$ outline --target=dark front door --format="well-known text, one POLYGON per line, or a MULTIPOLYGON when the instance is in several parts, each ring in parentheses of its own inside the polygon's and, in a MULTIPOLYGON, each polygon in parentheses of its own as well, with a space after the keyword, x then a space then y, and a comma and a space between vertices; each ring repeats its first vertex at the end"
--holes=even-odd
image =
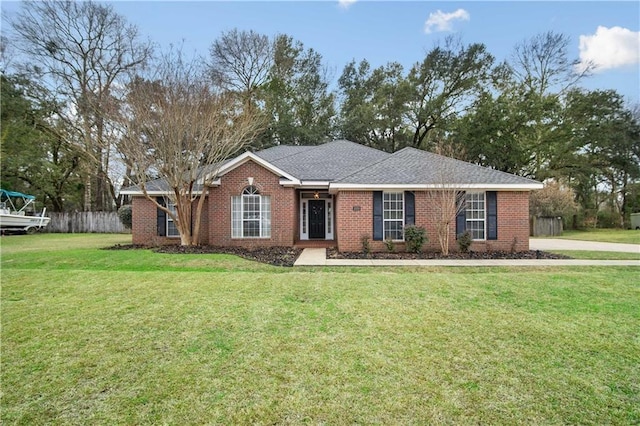
POLYGON ((323 239, 326 237, 325 230, 325 200, 309 200, 309 239, 323 239))

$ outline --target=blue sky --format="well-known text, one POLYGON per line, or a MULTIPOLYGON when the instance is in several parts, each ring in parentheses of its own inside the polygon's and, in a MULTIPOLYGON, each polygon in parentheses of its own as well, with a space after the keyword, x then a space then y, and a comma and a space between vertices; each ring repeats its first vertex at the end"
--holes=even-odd
MULTIPOLYGON (((236 28, 271 35, 278 33, 288 34, 322 54, 336 81, 348 61, 366 59, 375 67, 391 61, 398 61, 407 68, 424 57, 426 51, 449 35, 458 35, 465 44, 477 42, 484 43, 497 60, 507 59, 517 43, 546 31, 560 32, 571 38, 570 55, 576 59, 582 56, 600 64, 600 69, 581 84, 588 89, 615 89, 631 103, 640 103, 640 2, 576 2, 481 2, 418 2, 346 0, 340 1, 263 1, 259 2, 231 1, 225 2, 203 1, 192 2, 180 1, 118 1, 110 2, 116 10, 140 28, 142 34, 164 47, 184 41, 184 48, 207 56, 209 46, 222 32, 236 28)), ((9 15, 18 8, 18 4, 2 1, 3 15, 9 15)))

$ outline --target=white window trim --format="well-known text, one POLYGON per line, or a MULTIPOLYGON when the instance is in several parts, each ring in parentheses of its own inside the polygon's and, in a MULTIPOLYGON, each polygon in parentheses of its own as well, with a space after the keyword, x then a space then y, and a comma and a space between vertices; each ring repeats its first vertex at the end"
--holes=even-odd
MULTIPOLYGON (((167 238, 171 238, 180 237, 180 233, 176 226, 174 221, 170 214, 165 213, 166 224, 166 230, 165 234, 167 238), (175 229, 175 233, 170 233, 170 223, 173 224, 173 229, 175 229)), ((168 203, 167 208, 175 214, 177 215, 176 207, 176 203, 168 203)))
POLYGON ((402 226, 401 224, 402 239, 393 239, 392 241, 402 242, 405 241, 404 235, 405 219, 405 199, 404 192, 383 192, 382 201, 382 208, 383 236, 383 240, 386 240, 386 222, 399 222, 399 219, 385 219, 384 215, 385 211, 384 205, 385 203, 385 195, 390 194, 400 194, 402 197, 402 211, 401 218, 402 226))
POLYGON ((236 196, 231 196, 231 239, 267 239, 271 238, 271 228, 267 229, 263 226, 264 217, 267 212, 264 208, 267 199, 269 203, 269 221, 271 221, 271 197, 260 194, 259 192, 254 194, 244 194, 244 189, 241 194, 236 196), (259 219, 252 219, 253 221, 257 220, 258 222, 259 236, 244 236, 244 223, 250 220, 244 219, 244 196, 254 196, 258 197, 259 215, 259 219), (240 236, 234 235, 234 199, 239 198, 239 205, 240 209, 238 213, 240 218, 239 222, 240 226, 239 230, 240 236))
POLYGON ((487 241, 487 209, 486 192, 482 192, 478 191, 479 192, 465 192, 465 229, 471 232, 473 231, 468 227, 468 222, 483 222, 483 232, 484 238, 473 238, 473 241, 487 241), (483 219, 470 219, 466 216, 469 210, 467 207, 467 197, 470 195, 478 195, 482 193, 483 199, 483 219))

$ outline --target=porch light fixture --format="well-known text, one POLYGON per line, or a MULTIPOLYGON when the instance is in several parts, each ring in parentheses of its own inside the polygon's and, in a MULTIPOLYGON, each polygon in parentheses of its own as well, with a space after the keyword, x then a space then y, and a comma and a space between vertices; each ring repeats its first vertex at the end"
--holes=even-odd
POLYGON ((319 199, 320 197, 319 192, 317 191, 315 191, 313 196, 315 200, 316 199, 319 199))
POLYGON ((249 186, 253 186, 254 180, 254 178, 252 177, 248 177, 247 180, 249 186))

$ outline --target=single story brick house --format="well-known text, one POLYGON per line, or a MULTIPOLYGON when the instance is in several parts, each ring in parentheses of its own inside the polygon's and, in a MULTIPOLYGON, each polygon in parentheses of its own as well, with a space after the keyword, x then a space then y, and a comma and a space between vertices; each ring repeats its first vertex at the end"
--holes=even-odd
MULTIPOLYGON (((443 187, 442 175, 450 178, 446 185, 459 191, 466 197, 465 209, 458 217, 451 231, 451 250, 457 250, 455 236, 466 229, 471 231, 474 239, 472 250, 508 250, 525 251, 529 249, 529 192, 543 187, 542 183, 532 180, 416 149, 406 148, 391 154, 345 140, 338 140, 316 146, 277 146, 256 152, 247 152, 227 161, 220 167, 217 178, 207 190, 201 228, 201 243, 222 246, 335 246, 341 251, 362 251, 362 236, 368 236, 372 250, 385 250, 384 239, 393 239, 398 249, 403 249, 403 226, 414 224, 425 227, 429 238, 425 250, 439 250, 435 225, 434 193, 443 187)), ((133 187, 122 191, 132 196, 132 236, 134 244, 152 244, 179 243, 179 236, 171 219, 143 196, 139 188, 133 187)), ((146 186, 150 195, 161 197, 166 194, 161 181, 155 181, 146 186)))

